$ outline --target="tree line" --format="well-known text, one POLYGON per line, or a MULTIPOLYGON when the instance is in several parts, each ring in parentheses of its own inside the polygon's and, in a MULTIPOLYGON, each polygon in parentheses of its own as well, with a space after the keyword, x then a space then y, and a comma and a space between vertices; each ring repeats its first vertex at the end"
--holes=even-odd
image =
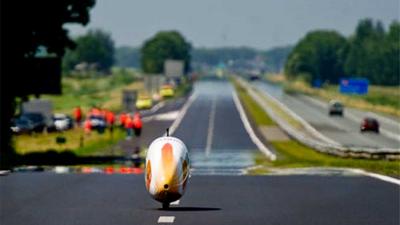
POLYGON ((367 78, 372 84, 383 85, 400 85, 400 23, 397 21, 393 21, 387 31, 380 21, 374 21, 371 19, 362 19, 358 24, 353 35, 347 38, 335 31, 318 30, 307 33, 296 45, 290 53, 285 65, 285 73, 290 78, 303 77, 310 81, 318 79, 323 82, 336 83, 343 77, 360 77, 367 78))
POLYGON ((162 31, 145 41, 142 47, 133 47, 127 46, 115 47, 111 36, 108 32, 98 29, 94 30, 90 30, 85 34, 74 39, 77 45, 75 49, 67 51, 63 59, 63 69, 65 73, 69 73, 75 69, 77 65, 83 63, 94 66, 96 70, 107 73, 112 66, 140 68, 147 73, 161 73, 163 69, 163 64, 166 59, 176 59, 185 61, 185 70, 188 71, 191 64, 203 64, 211 66, 216 66, 221 63, 228 64, 228 62, 247 61, 251 61, 258 57, 264 62, 268 71, 273 72, 278 72, 282 70, 288 55, 292 49, 292 46, 285 46, 263 51, 247 47, 200 48, 192 48, 191 44, 178 31, 162 31))
POLYGON ((141 67, 145 73, 162 73, 165 60, 170 59, 183 60, 185 63, 185 70, 188 71, 190 67, 190 57, 191 45, 178 31, 163 31, 159 32, 154 36, 145 41, 141 48, 136 48, 125 46, 116 48, 110 33, 97 28, 96 30, 90 30, 85 34, 75 38, 76 49, 68 50, 63 58, 63 69, 64 73, 69 73, 80 68, 80 65, 84 64, 85 69, 92 69, 107 74, 113 65, 124 67, 141 67))

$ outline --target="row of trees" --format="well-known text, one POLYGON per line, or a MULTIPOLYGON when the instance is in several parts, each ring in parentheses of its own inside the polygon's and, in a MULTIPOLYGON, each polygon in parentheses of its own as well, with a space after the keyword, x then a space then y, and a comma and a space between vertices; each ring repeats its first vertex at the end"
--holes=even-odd
POLYGON ((144 73, 150 73, 158 74, 163 72, 164 66, 164 61, 168 59, 180 60, 184 61, 185 67, 185 73, 190 69, 190 62, 191 58, 190 54, 191 48, 191 44, 185 40, 183 36, 179 32, 175 31, 161 31, 163 32, 158 32, 155 36, 146 41, 141 49, 141 67, 144 73))
POLYGON ((311 80, 317 79, 333 83, 337 83, 341 77, 364 77, 369 79, 371 83, 381 85, 400 85, 400 79, 400 23, 395 21, 391 23, 388 31, 385 31, 384 27, 381 22, 375 22, 370 19, 365 19, 360 21, 354 34, 348 38, 344 37, 336 31, 316 31, 310 32, 302 39, 298 43, 289 55, 285 65, 285 73, 290 77, 306 76, 311 80))
POLYGON ((290 46, 275 48, 265 51, 261 51, 246 47, 203 48, 192 49, 191 44, 187 42, 181 34, 175 31, 166 31, 160 32, 145 42, 142 48, 137 48, 125 46, 115 48, 110 34, 101 30, 90 30, 88 33, 75 39, 77 46, 74 50, 68 50, 63 60, 63 66, 64 72, 69 72, 75 69, 76 65, 83 63, 90 65, 94 65, 95 69, 107 73, 113 65, 124 67, 132 67, 137 68, 141 67, 144 72, 149 73, 162 73, 164 61, 167 59, 176 59, 185 61, 185 67, 186 73, 189 69, 191 60, 196 64, 206 64, 211 66, 215 66, 221 63, 227 64, 230 61, 249 61, 253 60, 257 57, 261 57, 265 63, 269 71, 277 72, 281 70, 292 47, 290 46))
POLYGON ((101 72, 108 73, 116 61, 118 66, 127 67, 138 67, 140 61, 140 66, 145 73, 162 73, 165 60, 170 59, 183 60, 185 63, 185 70, 189 71, 191 46, 184 38, 181 34, 175 31, 171 31, 159 32, 153 37, 146 41, 141 49, 126 47, 121 47, 116 50, 110 34, 104 31, 98 29, 96 30, 89 30, 87 34, 77 37, 75 40, 77 46, 75 49, 67 51, 63 59, 63 70, 67 73, 75 69, 79 64, 84 63, 90 68, 101 72))
POLYGON ((115 51, 114 42, 112 39, 110 34, 104 31, 98 29, 96 30, 90 30, 84 35, 78 37, 74 40, 77 45, 75 49, 67 51, 63 59, 63 68, 64 72, 68 72, 75 69, 76 65, 82 63, 86 63, 94 66, 96 70, 107 73, 110 69, 114 62, 114 55, 115 51))

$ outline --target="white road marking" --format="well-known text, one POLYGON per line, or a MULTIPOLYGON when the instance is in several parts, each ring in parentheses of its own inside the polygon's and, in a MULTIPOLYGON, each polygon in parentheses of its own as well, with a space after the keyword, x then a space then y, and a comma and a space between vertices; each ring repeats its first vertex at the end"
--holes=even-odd
POLYGON ((210 156, 209 155, 211 151, 211 147, 213 139, 214 126, 216 109, 216 103, 217 101, 215 96, 212 100, 212 105, 209 118, 208 129, 206 145, 205 153, 206 151, 206 156, 210 156))
POLYGON ((158 223, 173 223, 175 219, 175 216, 160 216, 158 219, 158 223))
POLYGON ((179 205, 180 201, 181 200, 177 200, 175 201, 170 203, 170 205, 179 205))
POLYGON ((10 174, 10 170, 0 170, 0 176, 4 176, 10 174))
POLYGON ((276 155, 263 144, 260 140, 255 134, 244 111, 243 107, 241 104, 235 91, 232 91, 233 99, 236 107, 238 111, 243 124, 248 134, 253 142, 258 148, 261 152, 262 152, 273 161, 276 160, 276 155))
POLYGON ((155 120, 174 120, 178 117, 179 113, 179 111, 177 110, 175 111, 169 112, 167 113, 159 114, 155 116, 155 120))
POLYGON ((150 109, 146 110, 143 110, 140 112, 145 113, 153 113, 157 111, 161 108, 165 106, 166 103, 163 101, 160 102, 155 105, 150 109))
POLYGON ((391 183, 395 184, 400 186, 400 180, 395 178, 379 174, 369 172, 359 169, 350 169, 350 171, 354 172, 354 173, 363 175, 371 177, 385 181, 391 183))
POLYGON ((197 97, 197 95, 193 94, 192 94, 187 101, 180 111, 179 114, 176 119, 171 126, 169 130, 170 135, 172 135, 176 130, 180 124, 188 109, 197 97))

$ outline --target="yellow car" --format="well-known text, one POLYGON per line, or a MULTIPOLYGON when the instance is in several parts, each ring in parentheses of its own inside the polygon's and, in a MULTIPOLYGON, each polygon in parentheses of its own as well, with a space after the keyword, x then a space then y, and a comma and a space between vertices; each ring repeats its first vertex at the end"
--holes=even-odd
POLYGON ((152 107, 153 103, 152 99, 148 96, 141 96, 140 98, 139 96, 136 102, 136 108, 140 110, 141 109, 148 109, 152 107))
POLYGON ((160 89, 159 93, 161 97, 165 98, 169 97, 173 97, 174 95, 174 90, 172 86, 170 85, 163 85, 160 89))

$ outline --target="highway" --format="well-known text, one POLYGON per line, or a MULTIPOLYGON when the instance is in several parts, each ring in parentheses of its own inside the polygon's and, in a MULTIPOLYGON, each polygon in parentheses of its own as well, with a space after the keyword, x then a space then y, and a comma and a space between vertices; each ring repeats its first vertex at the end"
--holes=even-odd
MULTIPOLYGON (((188 224, 192 225, 215 224, 249 224, 258 225, 279 224, 302 225, 316 224, 333 225, 396 225, 400 223, 399 210, 400 189, 398 185, 369 177, 352 174, 328 173, 324 174, 249 176, 243 175, 243 169, 255 165, 253 158, 258 151, 244 128, 232 97, 233 88, 228 81, 201 81, 194 84, 194 99, 182 118, 173 135, 182 139, 188 145, 193 168, 193 174, 189 181, 186 195, 169 210, 161 210, 161 204, 151 199, 145 188, 143 175, 123 174, 87 174, 43 172, 32 173, 28 172, 12 173, 6 176, 0 176, 0 221, 2 225, 17 225, 90 224, 94 225, 151 224, 188 224)), ((172 123, 162 121, 161 125, 146 128, 147 132, 162 134, 165 125, 172 123)), ((172 106, 172 110, 176 110, 176 106, 172 106)), ((151 120, 150 124, 158 122, 151 120)))
POLYGON ((160 218, 173 218, 173 224, 192 225, 251 224, 255 225, 276 224, 305 225, 313 224, 336 225, 399 225, 399 186, 366 177, 318 176, 192 176, 185 196, 168 211, 160 210, 160 204, 150 198, 145 189, 142 175, 110 175, 96 174, 84 175, 80 174, 20 173, 0 178, 0 191, 1 197, 0 220, 2 225, 20 225, 89 224, 93 225, 158 224, 160 218))
POLYGON ((286 105, 290 109, 301 117, 321 133, 327 137, 343 145, 348 146, 384 148, 400 148, 400 139, 396 138, 390 138, 382 133, 384 131, 389 131, 392 135, 397 137, 400 133, 400 123, 391 118, 380 116, 377 118, 380 122, 382 132, 378 134, 367 132, 361 133, 359 129, 361 121, 364 117, 371 114, 360 110, 350 109, 345 108, 344 117, 330 116, 328 114, 327 104, 319 100, 299 94, 295 95, 291 95, 284 93, 281 87, 261 81, 253 82, 253 84, 261 90, 268 93, 286 105))
POLYGON ((185 142, 190 151, 194 172, 200 174, 204 173, 221 174, 241 173, 242 170, 253 165, 253 161, 254 153, 258 151, 256 146, 251 140, 244 128, 238 112, 234 103, 232 94, 233 88, 229 82, 225 81, 203 81, 196 83, 194 90, 195 99, 174 135, 185 142))

